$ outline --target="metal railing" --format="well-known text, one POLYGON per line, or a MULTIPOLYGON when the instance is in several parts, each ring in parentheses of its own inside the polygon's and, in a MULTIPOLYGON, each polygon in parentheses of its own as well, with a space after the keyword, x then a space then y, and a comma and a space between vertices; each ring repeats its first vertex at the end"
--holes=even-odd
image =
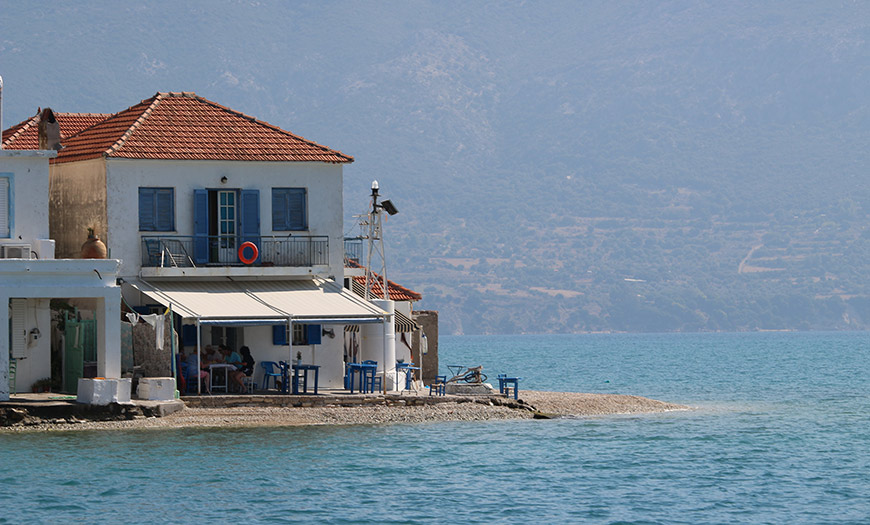
POLYGON ((361 265, 364 263, 363 256, 363 250, 364 246, 362 237, 346 237, 344 240, 344 258, 345 266, 347 266, 349 261, 361 265))
POLYGON ((166 235, 164 236, 143 236, 141 240, 142 267, 190 267, 239 266, 246 265, 239 258, 239 249, 244 242, 253 242, 257 247, 259 256, 250 266, 306 267, 329 264, 328 236, 267 236, 253 237, 231 236, 186 236, 166 235))

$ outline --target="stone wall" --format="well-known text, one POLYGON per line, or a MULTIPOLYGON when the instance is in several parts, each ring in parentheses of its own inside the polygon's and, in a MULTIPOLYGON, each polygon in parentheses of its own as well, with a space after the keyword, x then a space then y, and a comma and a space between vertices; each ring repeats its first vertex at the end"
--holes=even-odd
POLYGON ((171 338, 175 335, 176 347, 178 342, 177 335, 172 329, 170 316, 165 316, 163 320, 164 324, 164 338, 162 351, 157 349, 155 329, 147 323, 141 321, 133 326, 133 344, 134 362, 137 367, 141 367, 142 377, 172 377, 171 358, 171 338))
POLYGON ((413 320, 422 327, 422 332, 427 335, 428 343, 428 353, 420 358, 420 348, 421 330, 416 331, 412 336, 413 359, 414 363, 418 364, 422 363, 422 377, 424 384, 428 385, 439 374, 438 345, 438 312, 430 310, 422 310, 412 312, 413 320))

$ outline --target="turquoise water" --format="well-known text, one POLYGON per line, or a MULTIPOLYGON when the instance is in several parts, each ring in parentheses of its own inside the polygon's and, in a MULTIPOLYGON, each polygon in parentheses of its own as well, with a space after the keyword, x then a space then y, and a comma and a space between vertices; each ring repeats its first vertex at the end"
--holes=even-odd
POLYGON ((0 436, 0 523, 37 522, 132 522, 445 523, 537 522, 648 523, 870 523, 870 416, 867 373, 870 333, 764 333, 760 334, 707 334, 442 337, 441 364, 483 364, 488 374, 503 372, 524 376, 521 386, 535 389, 634 394, 693 405, 693 412, 557 420, 300 428, 53 433, 0 436))

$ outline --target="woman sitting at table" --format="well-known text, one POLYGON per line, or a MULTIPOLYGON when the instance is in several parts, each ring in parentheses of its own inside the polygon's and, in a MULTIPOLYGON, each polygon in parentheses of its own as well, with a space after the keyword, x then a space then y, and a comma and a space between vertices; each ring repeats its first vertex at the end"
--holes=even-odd
POLYGON ((241 354, 233 352, 227 360, 228 363, 236 364, 237 370, 230 372, 230 376, 234 384, 238 385, 240 393, 245 391, 244 377, 249 377, 253 374, 255 362, 247 346, 242 346, 239 350, 241 354))

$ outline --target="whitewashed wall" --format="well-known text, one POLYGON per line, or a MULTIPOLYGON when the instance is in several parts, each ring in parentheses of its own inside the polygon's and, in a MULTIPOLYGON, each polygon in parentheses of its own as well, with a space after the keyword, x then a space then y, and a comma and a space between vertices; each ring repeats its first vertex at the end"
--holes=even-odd
MULTIPOLYGON (((138 227, 138 187, 175 187, 175 217, 176 231, 164 233, 179 235, 193 235, 194 223, 193 193, 195 189, 259 189, 260 195, 261 235, 271 235, 271 188, 276 187, 307 187, 309 228, 306 235, 325 235, 329 237, 330 274, 341 280, 343 274, 343 232, 342 165, 313 162, 257 162, 137 160, 112 158, 107 160, 106 176, 108 229, 104 239, 111 252, 111 257, 123 259, 121 275, 128 277, 137 275, 141 266, 140 245, 140 233, 138 227), (227 177, 227 184, 220 183, 221 177, 227 177)), ((143 232, 144 235, 155 235, 161 232, 143 232)), ((273 232, 279 236, 288 232, 273 232)))
POLYGON ((24 243, 35 244, 36 239, 49 239, 49 208, 48 204, 49 192, 49 158, 56 156, 54 151, 42 151, 0 150, 0 174, 10 175, 11 198, 10 203, 13 209, 13 215, 10 219, 10 238, 0 238, 0 243, 24 243))

